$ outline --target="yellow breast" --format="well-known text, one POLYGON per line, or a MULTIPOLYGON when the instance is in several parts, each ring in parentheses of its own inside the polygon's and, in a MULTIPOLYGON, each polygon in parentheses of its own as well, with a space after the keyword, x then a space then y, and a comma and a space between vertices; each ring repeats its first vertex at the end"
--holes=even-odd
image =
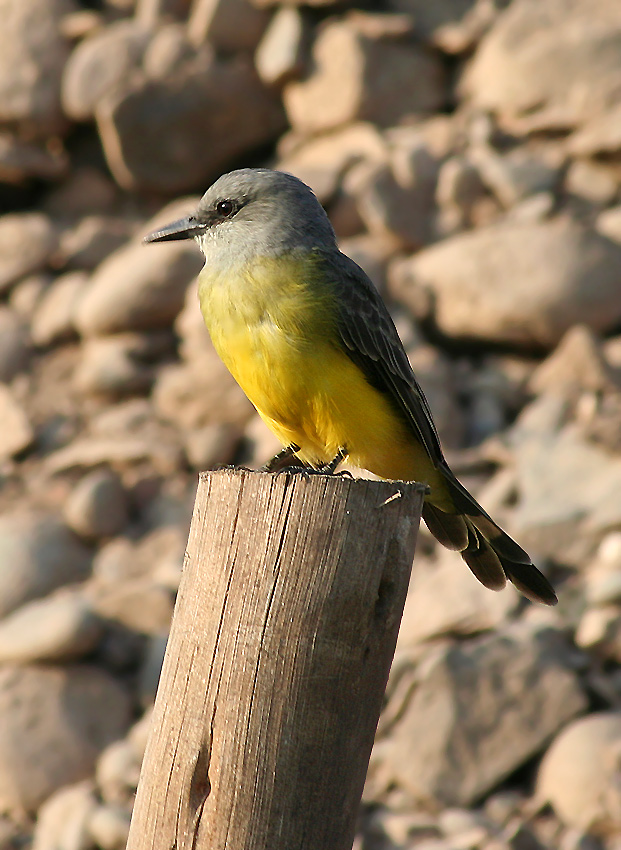
POLYGON ((263 418, 284 442, 313 441, 322 457, 326 450, 314 424, 319 415, 316 406, 327 358, 332 354, 327 331, 334 315, 328 292, 312 286, 313 264, 304 261, 266 259, 222 274, 215 274, 207 266, 201 274, 199 292, 202 312, 216 349, 231 372, 263 418))
POLYGON ((221 274, 206 267, 201 274, 199 286, 201 309, 216 350, 268 426, 285 445, 294 443, 302 447, 299 456, 310 463, 330 461, 341 447, 347 447, 353 463, 387 478, 416 478, 430 483, 436 474, 429 459, 387 397, 373 388, 338 343, 334 297, 329 285, 316 279, 316 270, 311 260, 268 259, 221 274))

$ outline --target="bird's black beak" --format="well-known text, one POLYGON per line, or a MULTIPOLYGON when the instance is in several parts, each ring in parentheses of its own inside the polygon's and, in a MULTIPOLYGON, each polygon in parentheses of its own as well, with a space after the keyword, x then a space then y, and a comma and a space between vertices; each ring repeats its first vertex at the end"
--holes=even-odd
POLYGON ((205 230, 205 224, 200 222, 193 216, 180 219, 168 225, 145 236, 143 241, 147 243, 169 241, 174 241, 194 238, 205 230))

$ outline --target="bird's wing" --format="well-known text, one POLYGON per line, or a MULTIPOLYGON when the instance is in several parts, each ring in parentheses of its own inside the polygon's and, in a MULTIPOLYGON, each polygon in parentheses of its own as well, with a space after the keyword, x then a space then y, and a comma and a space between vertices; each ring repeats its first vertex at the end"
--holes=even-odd
POLYGON ((361 370, 371 385, 388 396, 405 417, 408 423, 436 465, 444 463, 443 455, 438 435, 427 400, 416 379, 392 319, 381 297, 368 277, 355 262, 341 253, 332 252, 323 256, 331 284, 336 287, 337 328, 344 351, 361 370))

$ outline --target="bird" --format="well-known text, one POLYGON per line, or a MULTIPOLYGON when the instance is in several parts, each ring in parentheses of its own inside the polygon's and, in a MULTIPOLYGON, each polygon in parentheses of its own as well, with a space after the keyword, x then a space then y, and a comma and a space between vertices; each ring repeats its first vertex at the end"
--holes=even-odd
POLYGON ((289 459, 324 473, 334 473, 343 459, 384 479, 419 481, 427 485, 422 516, 431 534, 444 546, 459 553, 474 575, 486 588, 501 590, 508 579, 529 600, 551 605, 558 601, 554 589, 526 552, 496 523, 454 475, 445 458, 427 400, 417 380, 386 304, 367 275, 355 262, 340 251, 330 219, 310 188, 290 173, 264 168, 241 168, 220 176, 202 197, 195 212, 145 236, 146 243, 194 238, 206 259, 198 280, 200 309, 217 353, 284 449, 265 468, 270 472, 289 459))

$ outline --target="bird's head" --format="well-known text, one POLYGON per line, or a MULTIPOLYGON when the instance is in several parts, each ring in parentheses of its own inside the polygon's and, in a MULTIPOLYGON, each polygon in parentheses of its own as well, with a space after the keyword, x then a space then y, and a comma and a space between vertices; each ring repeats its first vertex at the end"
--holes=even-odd
POLYGON ((276 255, 295 248, 332 248, 336 246, 334 232, 328 218, 311 189, 293 175, 278 171, 245 168, 223 175, 206 191, 194 213, 161 228, 145 237, 147 243, 195 238, 208 260, 217 252, 234 253, 239 259, 258 254, 265 256, 276 255))

